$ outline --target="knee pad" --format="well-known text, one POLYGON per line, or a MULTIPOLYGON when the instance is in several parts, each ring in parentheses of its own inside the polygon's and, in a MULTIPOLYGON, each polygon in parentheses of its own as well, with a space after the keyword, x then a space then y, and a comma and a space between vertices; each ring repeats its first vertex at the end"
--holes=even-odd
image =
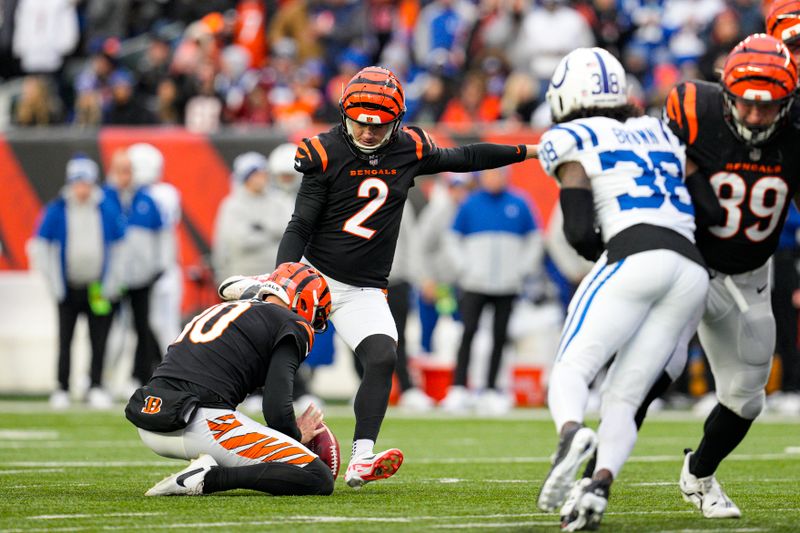
POLYGON ((397 357, 396 352, 396 343, 391 337, 381 334, 377 334, 366 337, 355 349, 355 353, 365 368, 366 369, 371 367, 386 368, 394 370, 397 357))
POLYGON ((771 309, 768 304, 760 304, 752 307, 740 315, 737 334, 739 359, 749 365, 760 366, 765 364, 768 366, 775 349, 776 335, 776 325, 771 309))
POLYGON ((334 481, 331 469, 319 458, 317 458, 304 468, 307 472, 314 475, 319 481, 317 495, 331 495, 334 489, 334 481))
POLYGON ((753 420, 759 415, 763 408, 765 400, 765 387, 769 376, 770 368, 769 363, 744 369, 734 374, 727 387, 717 392, 720 403, 741 417, 746 419, 753 420))

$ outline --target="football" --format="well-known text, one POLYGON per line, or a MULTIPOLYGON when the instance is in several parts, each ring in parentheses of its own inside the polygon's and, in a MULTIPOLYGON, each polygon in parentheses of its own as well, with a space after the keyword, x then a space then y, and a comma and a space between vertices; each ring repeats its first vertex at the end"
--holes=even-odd
POLYGON ((337 478, 341 462, 340 449, 339 442, 331 430, 322 422, 319 427, 323 427, 324 431, 312 439, 307 446, 311 451, 320 457, 320 459, 330 467, 334 480, 337 478))

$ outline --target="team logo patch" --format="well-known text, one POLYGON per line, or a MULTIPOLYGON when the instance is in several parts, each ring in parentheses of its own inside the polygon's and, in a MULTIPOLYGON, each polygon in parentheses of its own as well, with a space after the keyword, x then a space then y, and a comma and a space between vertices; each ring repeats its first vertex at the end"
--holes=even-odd
POLYGON ((143 413, 152 415, 160 412, 162 404, 162 398, 155 396, 147 396, 144 401, 144 405, 141 411, 143 413))

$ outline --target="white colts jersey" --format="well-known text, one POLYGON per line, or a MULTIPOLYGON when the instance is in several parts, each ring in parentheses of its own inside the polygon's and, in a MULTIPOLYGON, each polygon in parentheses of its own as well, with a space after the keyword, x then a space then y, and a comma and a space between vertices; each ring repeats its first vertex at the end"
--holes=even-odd
POLYGON ((562 163, 579 162, 591 181, 595 210, 605 243, 615 235, 626 228, 639 224, 649 224, 669 228, 694 242, 694 212, 689 193, 683 183, 685 172, 685 147, 660 120, 650 117, 631 118, 623 123, 606 117, 593 117, 576 120, 553 126, 544 134, 540 142, 539 157, 543 167, 550 176, 556 177, 556 170, 562 163))

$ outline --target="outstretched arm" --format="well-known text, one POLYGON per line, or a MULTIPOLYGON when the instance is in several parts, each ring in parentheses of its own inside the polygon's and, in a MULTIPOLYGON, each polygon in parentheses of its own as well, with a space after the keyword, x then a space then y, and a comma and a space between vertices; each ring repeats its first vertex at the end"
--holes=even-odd
POLYGON ((533 155, 529 154, 529 149, 535 145, 506 145, 487 143, 476 143, 454 148, 439 148, 433 151, 423 162, 420 174, 432 174, 440 172, 469 172, 501 167, 526 160, 535 157, 535 150, 533 155))

